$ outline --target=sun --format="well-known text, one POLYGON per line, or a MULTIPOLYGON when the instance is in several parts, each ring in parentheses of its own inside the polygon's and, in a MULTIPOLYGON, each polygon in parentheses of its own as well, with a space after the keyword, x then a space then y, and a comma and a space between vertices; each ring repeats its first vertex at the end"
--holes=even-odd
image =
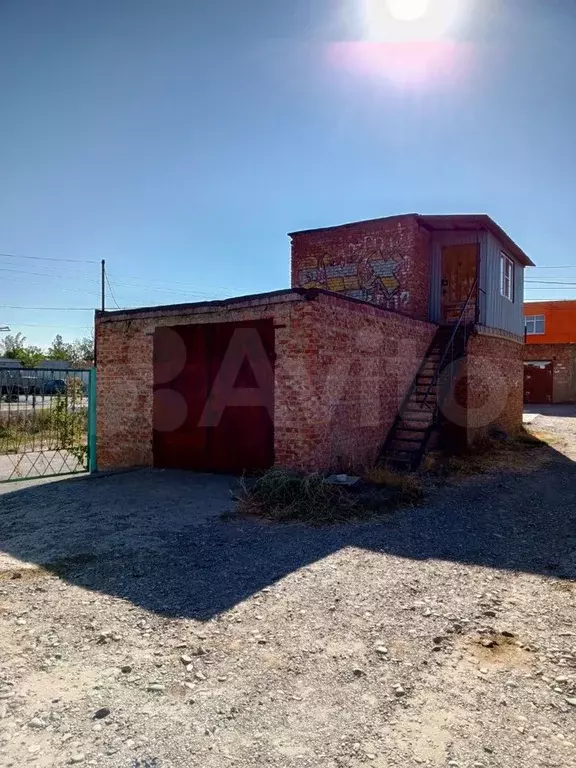
POLYGON ((357 0, 362 14, 365 39, 373 41, 392 42, 444 40, 452 36, 463 19, 464 11, 474 0, 357 0))
POLYGON ((387 4, 389 12, 394 18, 400 21, 414 21, 423 18, 429 10, 430 0, 387 0, 387 4))

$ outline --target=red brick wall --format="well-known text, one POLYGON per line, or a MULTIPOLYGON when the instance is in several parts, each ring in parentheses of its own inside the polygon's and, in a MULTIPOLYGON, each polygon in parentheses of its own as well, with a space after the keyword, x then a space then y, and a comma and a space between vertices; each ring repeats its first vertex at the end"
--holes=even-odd
POLYGON ((357 304, 336 296, 320 295, 317 301, 294 305, 290 335, 277 362, 283 375, 276 380, 282 396, 276 398, 276 460, 281 465, 310 470, 318 469, 351 470, 372 465, 391 426, 408 387, 411 383, 435 332, 435 326, 364 304, 357 304))
MULTIPOLYGON (((252 303, 223 307, 207 307, 191 310, 173 309, 161 313, 152 311, 124 315, 125 319, 119 320, 120 315, 97 318, 96 327, 97 362, 97 444, 98 464, 101 469, 140 466, 152 466, 153 404, 153 335, 156 327, 166 326, 273 318, 280 324, 290 323, 290 301, 277 302, 256 300, 252 303)), ((277 343, 281 345, 285 328, 277 331, 277 343)), ((300 296, 293 296, 294 300, 302 301, 300 296)))
POLYGON ((430 266, 430 253, 429 234, 419 226, 413 215, 356 223, 328 229, 292 234, 292 287, 317 287, 346 294, 410 316, 425 320, 429 318, 430 266))
POLYGON ((536 360, 553 362, 553 403, 576 402, 576 344, 525 344, 523 350, 523 357, 524 361, 536 360))
POLYGON ((523 399, 523 364, 522 357, 523 345, 510 339, 480 333, 473 335, 469 342, 466 362, 467 384, 467 401, 468 405, 467 424, 469 440, 473 440, 476 436, 493 428, 498 428, 508 433, 514 433, 522 427, 523 399))
POLYGON ((101 469, 152 465, 153 333, 156 326, 273 318, 276 326, 275 406, 275 453, 277 465, 308 470, 349 469, 372 463, 394 419, 398 407, 434 334, 435 327, 376 307, 322 294, 309 301, 296 293, 277 301, 263 300, 229 306, 120 315, 98 318, 96 326, 98 353, 98 462, 101 469))

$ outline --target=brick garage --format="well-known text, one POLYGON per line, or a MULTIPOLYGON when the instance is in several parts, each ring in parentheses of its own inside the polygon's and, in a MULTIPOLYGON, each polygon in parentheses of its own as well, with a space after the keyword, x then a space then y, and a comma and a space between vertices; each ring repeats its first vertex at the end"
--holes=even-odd
POLYGON ((98 381, 98 459, 100 469, 154 465, 154 335, 158 328, 271 320, 274 326, 275 346, 273 431, 274 437, 273 460, 283 466, 307 470, 359 468, 374 463, 382 441, 394 419, 399 403, 434 335, 435 326, 350 299, 317 291, 289 291, 268 295, 201 304, 101 313, 96 318, 98 381))
POLYGON ((564 343, 550 344, 536 343, 532 344, 525 344, 523 350, 523 362, 538 361, 548 361, 552 363, 552 403, 571 403, 576 402, 576 344, 568 344, 564 343))
POLYGON ((522 426, 522 377, 523 269, 533 263, 500 227, 486 215, 427 216, 410 214, 292 233, 292 289, 223 301, 96 313, 98 385, 98 454, 100 467, 158 466, 233 472, 276 465, 305 470, 357 470, 374 463, 382 449, 382 457, 406 468, 417 467, 434 431, 441 427, 440 411, 468 439, 495 425, 510 432, 522 426), (437 390, 437 382, 454 342, 454 323, 464 334, 465 391, 461 400, 437 390))

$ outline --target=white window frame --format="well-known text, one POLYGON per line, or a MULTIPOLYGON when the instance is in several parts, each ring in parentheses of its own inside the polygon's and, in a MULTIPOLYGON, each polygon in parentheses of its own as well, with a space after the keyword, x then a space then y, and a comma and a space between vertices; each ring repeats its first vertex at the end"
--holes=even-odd
POLYGON ((514 303, 515 266, 514 261, 503 251, 501 252, 500 275, 500 281, 501 295, 505 298, 514 303))
POLYGON ((546 331, 546 315, 529 315, 525 317, 525 323, 526 333, 529 335, 545 335, 546 331), (541 330, 537 330, 539 324, 541 324, 541 330))

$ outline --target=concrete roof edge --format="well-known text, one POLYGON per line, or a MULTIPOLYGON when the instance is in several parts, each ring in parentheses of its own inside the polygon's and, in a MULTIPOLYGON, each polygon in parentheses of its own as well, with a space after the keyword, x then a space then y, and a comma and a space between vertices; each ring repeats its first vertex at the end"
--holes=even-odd
POLYGON ((405 213, 403 214, 395 214, 388 216, 374 218, 355 221, 342 224, 294 231, 287 234, 291 238, 297 236, 324 232, 338 229, 351 228, 355 226, 375 223, 397 219, 398 220, 406 218, 416 217, 419 215, 415 213, 405 213))
POLYGON ((131 316, 145 313, 152 314, 160 314, 168 312, 192 310, 206 308, 212 308, 217 309, 241 303, 249 303, 269 298, 273 304, 275 299, 281 300, 286 299, 291 295, 298 295, 306 299, 307 289, 289 288, 275 291, 206 301, 182 303, 177 304, 148 306, 106 311, 95 310, 95 320, 120 320, 125 316, 131 316))

